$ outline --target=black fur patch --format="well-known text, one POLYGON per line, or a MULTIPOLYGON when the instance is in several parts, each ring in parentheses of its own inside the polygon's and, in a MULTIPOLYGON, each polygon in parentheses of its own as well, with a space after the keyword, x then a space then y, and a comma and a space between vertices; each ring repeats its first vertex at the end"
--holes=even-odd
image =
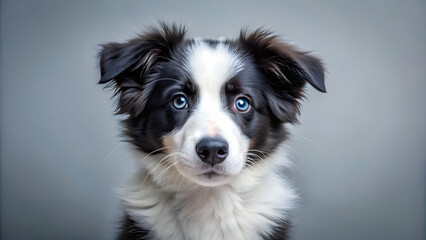
POLYGON ((144 229, 138 226, 134 220, 132 219, 127 215, 123 218, 123 223, 121 227, 121 231, 117 237, 117 240, 151 240, 152 238, 152 234, 146 229, 144 229))
POLYGON ((323 65, 319 59, 305 52, 300 51, 293 46, 279 40, 279 38, 267 30, 259 29, 251 33, 247 33, 246 31, 242 31, 239 39, 234 42, 243 52, 254 59, 255 64, 261 72, 269 87, 265 97, 271 111, 280 121, 293 123, 297 121, 297 116, 299 112, 299 100, 303 95, 303 87, 307 81, 318 90, 324 92, 326 91, 324 83, 324 70, 323 65))
POLYGON ((169 106, 174 92, 180 91, 191 96, 195 99, 195 86, 187 76, 177 56, 182 56, 181 52, 189 42, 185 40, 185 29, 174 25, 170 26, 163 24, 161 29, 153 28, 147 33, 125 43, 115 43, 105 44, 100 54, 101 84, 109 83, 109 86, 113 87, 117 96, 117 114, 128 115, 123 122, 125 127, 125 133, 129 140, 142 151, 150 152, 162 147, 161 137, 182 125, 188 116, 189 112, 177 111, 169 106))
POLYGON ((272 232, 269 236, 264 237, 264 240, 288 240, 289 238, 289 231, 291 227, 291 223, 288 221, 282 221, 275 227, 274 228, 272 232))

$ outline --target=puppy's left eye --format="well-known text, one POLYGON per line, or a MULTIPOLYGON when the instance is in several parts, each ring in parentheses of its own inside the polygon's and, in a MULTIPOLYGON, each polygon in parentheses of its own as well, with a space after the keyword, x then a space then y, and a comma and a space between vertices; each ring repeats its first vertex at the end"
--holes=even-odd
POLYGON ((187 100, 183 95, 178 95, 180 96, 175 97, 173 101, 173 106, 177 109, 183 109, 188 107, 187 100))
POLYGON ((249 104, 249 100, 247 98, 243 97, 240 97, 236 99, 235 104, 235 108, 239 111, 244 112, 248 110, 250 105, 249 104))

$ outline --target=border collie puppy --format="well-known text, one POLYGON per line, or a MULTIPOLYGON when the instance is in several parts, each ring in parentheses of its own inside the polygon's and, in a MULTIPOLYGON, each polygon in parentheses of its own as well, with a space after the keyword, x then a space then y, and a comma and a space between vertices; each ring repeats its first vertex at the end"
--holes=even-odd
POLYGON ((283 142, 289 137, 284 124, 297 122, 300 101, 306 82, 321 92, 325 92, 323 65, 319 59, 284 42, 268 31, 260 29, 250 32, 243 30, 237 39, 217 39, 187 38, 184 27, 162 24, 157 28, 152 28, 144 34, 124 43, 111 43, 103 45, 100 54, 101 83, 114 88, 117 99, 117 113, 125 116, 123 121, 125 137, 136 147, 136 157, 140 163, 140 168, 130 185, 123 194, 126 215, 119 239, 203 240, 240 239, 252 240, 263 239, 287 239, 290 214, 294 206, 296 194, 283 176, 283 171, 289 164, 283 142))

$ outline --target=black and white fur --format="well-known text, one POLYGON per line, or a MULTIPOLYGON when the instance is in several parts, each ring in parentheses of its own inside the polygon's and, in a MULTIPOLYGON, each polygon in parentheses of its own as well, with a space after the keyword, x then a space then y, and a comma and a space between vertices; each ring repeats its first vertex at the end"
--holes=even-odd
POLYGON ((284 143, 288 135, 285 125, 297 122, 299 104, 306 81, 320 91, 325 92, 323 66, 319 59, 284 42, 269 32, 261 29, 252 32, 242 31, 238 39, 188 39, 183 27, 163 24, 158 28, 152 28, 147 32, 125 43, 112 43, 103 45, 100 53, 101 83, 114 88, 117 96, 117 113, 124 115, 125 136, 136 148, 136 155, 141 167, 130 185, 123 193, 126 215, 119 239, 172 239, 176 240, 265 239, 286 239, 291 211, 294 207, 296 196, 294 191, 282 175, 284 170, 289 164, 284 143), (211 152, 198 149, 202 138, 212 143, 220 138, 221 161, 215 162, 218 152, 209 144, 211 152), (249 105, 247 109, 241 108, 245 103, 249 105), (211 159, 202 161, 204 155, 211 159))

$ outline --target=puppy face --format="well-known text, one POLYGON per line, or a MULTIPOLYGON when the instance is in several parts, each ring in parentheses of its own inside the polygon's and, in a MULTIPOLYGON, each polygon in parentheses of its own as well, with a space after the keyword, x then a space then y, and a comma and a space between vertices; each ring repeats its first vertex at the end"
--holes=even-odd
POLYGON ((153 29, 144 35, 123 44, 116 43, 104 45, 101 54, 101 83, 109 83, 114 86, 118 97, 118 113, 128 115, 124 123, 126 127, 125 132, 131 142, 144 152, 164 152, 169 154, 167 158, 182 176, 198 184, 205 186, 215 186, 224 184, 240 174, 247 165, 256 164, 262 155, 272 153, 287 136, 283 123, 295 123, 299 107, 298 101, 302 96, 303 87, 307 81, 320 91, 325 91, 322 65, 319 60, 280 41, 268 32, 260 30, 250 33, 242 33, 237 40, 218 40, 186 39, 184 30, 175 26, 163 26, 159 29, 153 29))

